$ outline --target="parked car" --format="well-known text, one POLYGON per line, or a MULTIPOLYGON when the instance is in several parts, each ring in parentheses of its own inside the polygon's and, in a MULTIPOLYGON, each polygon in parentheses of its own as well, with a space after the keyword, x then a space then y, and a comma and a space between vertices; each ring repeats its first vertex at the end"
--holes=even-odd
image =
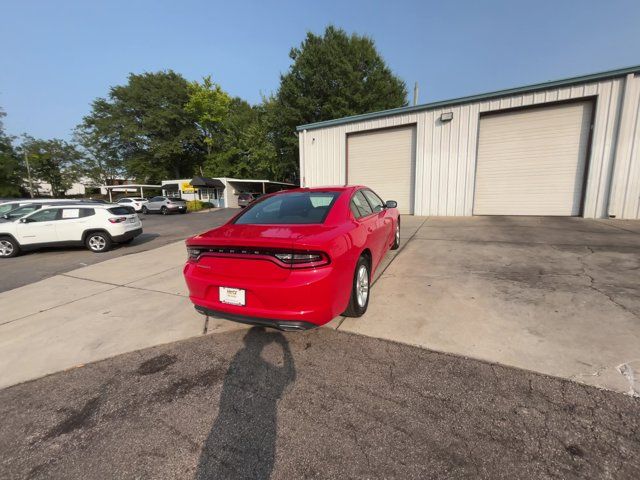
POLYGON ((19 219, 0 224, 0 258, 13 257, 24 251, 53 246, 84 246, 96 253, 107 251, 115 243, 128 243, 142 233, 142 225, 136 213, 129 207, 107 204, 92 204, 84 202, 72 204, 47 205, 19 219))
POLYGON ((129 206, 133 208, 135 212, 142 212, 144 205, 148 204, 149 200, 139 197, 125 197, 120 199, 115 202, 121 205, 129 206))
POLYGON ((257 196, 251 193, 241 193, 238 197, 238 204, 240 208, 244 208, 246 207, 255 200, 256 200, 257 196))
POLYGON ((142 206, 142 211, 144 214, 155 213, 160 213, 164 215, 177 212, 183 214, 187 213, 187 202, 179 198, 173 198, 161 196, 157 196, 150 199, 147 204, 142 206))
MULTIPOLYGON (((16 204, 12 206, 13 208, 1 215, 0 222, 14 221, 46 206, 67 205, 79 203, 76 201, 47 200, 49 201, 35 202, 30 202, 22 204, 16 204)), ((2 211, 2 205, 0 205, 0 211, 2 211)))
POLYGON ((12 200, 0 203, 0 218, 4 218, 4 214, 5 215, 21 207, 28 205, 37 205, 39 209, 42 204, 61 203, 73 203, 78 202, 78 200, 68 199, 60 199, 50 198, 48 199, 24 199, 12 200))
POLYGON ((368 308, 370 283, 374 273, 389 249, 397 249, 400 244, 400 217, 395 200, 385 202, 369 188, 358 186, 288 190, 263 196, 222 226, 187 239, 188 258, 184 273, 192 301, 199 312, 245 323, 268 326, 284 330, 302 330, 323 325, 338 315, 360 317, 368 308))

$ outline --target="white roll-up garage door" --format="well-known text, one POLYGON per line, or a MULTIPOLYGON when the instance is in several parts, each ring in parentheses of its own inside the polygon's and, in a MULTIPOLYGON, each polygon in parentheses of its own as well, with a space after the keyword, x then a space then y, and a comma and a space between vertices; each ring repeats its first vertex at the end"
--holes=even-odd
POLYGON ((477 215, 529 215, 574 216, 580 214, 584 177, 586 168, 592 106, 592 102, 580 102, 528 109, 484 116, 480 119, 474 207, 473 213, 477 215))
POLYGON ((360 184, 368 186, 373 190, 384 200, 396 200, 401 213, 413 214, 414 200, 415 144, 415 126, 409 126, 362 133, 351 134, 347 135, 347 182, 352 185, 360 184))

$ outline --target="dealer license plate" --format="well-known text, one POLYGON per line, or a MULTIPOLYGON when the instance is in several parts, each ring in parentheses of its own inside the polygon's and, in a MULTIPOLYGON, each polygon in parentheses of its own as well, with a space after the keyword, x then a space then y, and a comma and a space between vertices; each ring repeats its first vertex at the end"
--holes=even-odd
POLYGON ((219 299, 221 303, 225 303, 234 305, 245 306, 245 290, 241 289, 225 287, 219 287, 219 299))

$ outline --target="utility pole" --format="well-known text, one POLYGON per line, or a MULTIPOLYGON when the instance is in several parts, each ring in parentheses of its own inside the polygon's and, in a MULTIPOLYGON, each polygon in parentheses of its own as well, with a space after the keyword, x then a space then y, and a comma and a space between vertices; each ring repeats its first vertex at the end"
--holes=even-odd
POLYGON ((413 100, 413 104, 414 106, 417 105, 418 99, 418 82, 416 81, 414 85, 413 100))
POLYGON ((24 158, 27 170, 29 186, 29 190, 31 198, 34 198, 33 188, 33 184, 31 174, 31 172, 26 149, 24 151, 24 158))

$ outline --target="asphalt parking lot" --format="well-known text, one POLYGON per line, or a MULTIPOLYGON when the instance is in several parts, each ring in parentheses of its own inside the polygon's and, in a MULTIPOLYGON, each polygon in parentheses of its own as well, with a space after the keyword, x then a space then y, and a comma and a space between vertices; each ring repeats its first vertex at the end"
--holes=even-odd
POLYGON ((2 425, 0 477, 86 479, 110 478, 281 479, 304 478, 402 478, 575 479, 579 478, 640 479, 640 403, 634 398, 530 372, 327 329, 291 334, 253 329, 202 337, 128 354, 0 391, 0 421, 2 425))
POLYGON ((208 212, 201 212, 182 215, 177 214, 165 216, 161 215, 139 215, 143 223, 143 234, 138 237, 129 245, 116 245, 111 251, 100 254, 95 254, 84 248, 73 248, 45 249, 26 253, 18 257, 1 260, 0 292, 16 288, 57 274, 64 273, 85 266, 126 255, 160 247, 222 224, 239 210, 235 209, 219 209, 208 212))

